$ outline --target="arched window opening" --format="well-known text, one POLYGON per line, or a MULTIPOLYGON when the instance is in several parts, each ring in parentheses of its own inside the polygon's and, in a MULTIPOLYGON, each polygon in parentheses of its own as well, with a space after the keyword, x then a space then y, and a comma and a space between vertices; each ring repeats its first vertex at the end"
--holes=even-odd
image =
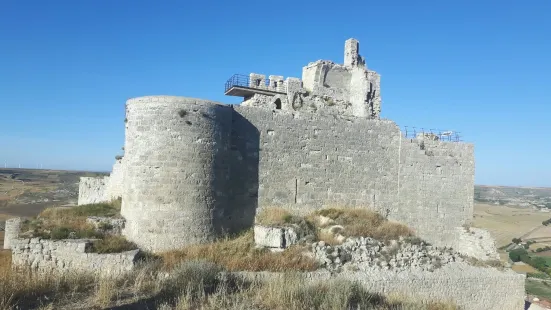
POLYGON ((275 101, 276 110, 277 109, 281 109, 282 104, 280 99, 278 97, 275 101))

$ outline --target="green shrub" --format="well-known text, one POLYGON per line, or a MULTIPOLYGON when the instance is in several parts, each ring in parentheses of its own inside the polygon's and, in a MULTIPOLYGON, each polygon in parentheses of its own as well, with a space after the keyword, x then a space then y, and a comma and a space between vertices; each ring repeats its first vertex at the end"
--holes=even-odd
POLYGON ((44 233, 41 237, 56 240, 72 238, 75 239, 91 239, 102 238, 103 236, 102 234, 97 232, 93 229, 74 230, 68 227, 54 227, 51 231, 49 235, 44 233))
POLYGON ((107 231, 113 229, 113 225, 111 223, 105 222, 100 222, 98 226, 98 229, 102 231, 107 231))
POLYGON ((85 217, 92 216, 104 216, 108 217, 117 215, 120 211, 120 207, 118 208, 111 203, 98 203, 96 204, 91 204, 78 206, 68 210, 68 212, 73 213, 74 216, 81 216, 85 217))
POLYGON ((548 274, 544 273, 535 273, 529 272, 525 275, 529 278, 535 278, 544 279, 548 279, 551 277, 548 274))
POLYGON ((51 231, 50 236, 51 239, 67 239, 69 236, 71 231, 69 228, 65 227, 59 227, 55 228, 51 231))
POLYGON ((527 255, 527 251, 525 249, 521 248, 522 249, 516 249, 509 252, 509 257, 513 262, 517 262, 521 261, 521 256, 526 255, 527 255))

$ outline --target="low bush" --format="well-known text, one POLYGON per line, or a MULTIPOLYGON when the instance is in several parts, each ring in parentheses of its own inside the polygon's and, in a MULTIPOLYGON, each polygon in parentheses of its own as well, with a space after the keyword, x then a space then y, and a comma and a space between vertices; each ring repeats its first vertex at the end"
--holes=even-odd
POLYGON ((136 244, 125 239, 124 237, 115 235, 106 236, 102 239, 97 240, 92 243, 91 252, 98 253, 118 253, 133 250, 138 248, 136 244))
POLYGON ((101 238, 104 236, 100 233, 96 232, 93 228, 79 229, 75 230, 68 227, 54 227, 51 231, 49 235, 43 233, 42 237, 48 239, 52 239, 56 240, 63 239, 68 239, 95 238, 101 238))
POLYGON ((535 252, 540 253, 540 252, 549 251, 551 250, 551 246, 544 246, 546 247, 541 247, 536 249, 535 252))
POLYGON ((282 208, 274 208, 268 207, 260 210, 255 219, 256 223, 267 226, 277 226, 281 225, 290 224, 294 222, 295 218, 290 212, 282 208))
POLYGON ((549 279, 551 277, 548 274, 539 272, 535 273, 531 272, 529 272, 525 275, 529 278, 549 279))
POLYGON ((509 253, 509 257, 513 262, 517 262, 521 261, 521 256, 526 255, 527 255, 527 253, 526 249, 522 248, 518 249, 515 249, 510 251, 509 253))

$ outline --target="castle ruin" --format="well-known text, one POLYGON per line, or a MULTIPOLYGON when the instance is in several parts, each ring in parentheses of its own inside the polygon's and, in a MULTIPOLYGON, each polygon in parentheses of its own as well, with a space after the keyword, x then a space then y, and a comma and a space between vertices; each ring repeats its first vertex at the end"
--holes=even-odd
POLYGON ((81 178, 79 204, 104 201, 122 196, 121 214, 127 220, 122 234, 142 248, 156 252, 179 248, 186 245, 211 241, 218 236, 252 227, 258 211, 266 207, 281 207, 300 214, 326 207, 349 207, 370 208, 394 220, 407 224, 421 237, 434 244, 451 246, 460 251, 472 253, 484 248, 462 238, 463 225, 469 224, 473 216, 474 172, 473 144, 448 141, 423 135, 417 138, 407 137, 393 121, 380 118, 381 104, 380 75, 367 68, 366 61, 359 54, 359 42, 353 38, 345 42, 344 65, 320 59, 303 67, 302 79, 273 75, 267 76, 252 73, 248 76, 235 75, 225 84, 225 94, 244 98, 241 104, 231 105, 193 98, 166 96, 148 96, 127 100, 126 107, 124 158, 117 162, 109 178, 81 178))

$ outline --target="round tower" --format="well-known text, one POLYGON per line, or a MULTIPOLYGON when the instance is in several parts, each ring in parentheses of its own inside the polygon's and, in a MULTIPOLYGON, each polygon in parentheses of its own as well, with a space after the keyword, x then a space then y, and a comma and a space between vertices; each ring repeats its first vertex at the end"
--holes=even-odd
POLYGON ((12 219, 8 219, 5 223, 4 232, 4 243, 3 248, 6 249, 11 249, 13 243, 15 239, 17 239, 19 235, 21 227, 21 218, 10 218, 12 219))
POLYGON ((163 96, 150 96, 131 99, 126 102, 125 151, 121 215, 127 220, 122 234, 142 248, 155 252, 177 249, 185 245, 208 242, 216 236, 226 200, 226 185, 229 167, 226 159, 230 141, 232 111, 231 107, 204 100, 183 97, 163 96))

